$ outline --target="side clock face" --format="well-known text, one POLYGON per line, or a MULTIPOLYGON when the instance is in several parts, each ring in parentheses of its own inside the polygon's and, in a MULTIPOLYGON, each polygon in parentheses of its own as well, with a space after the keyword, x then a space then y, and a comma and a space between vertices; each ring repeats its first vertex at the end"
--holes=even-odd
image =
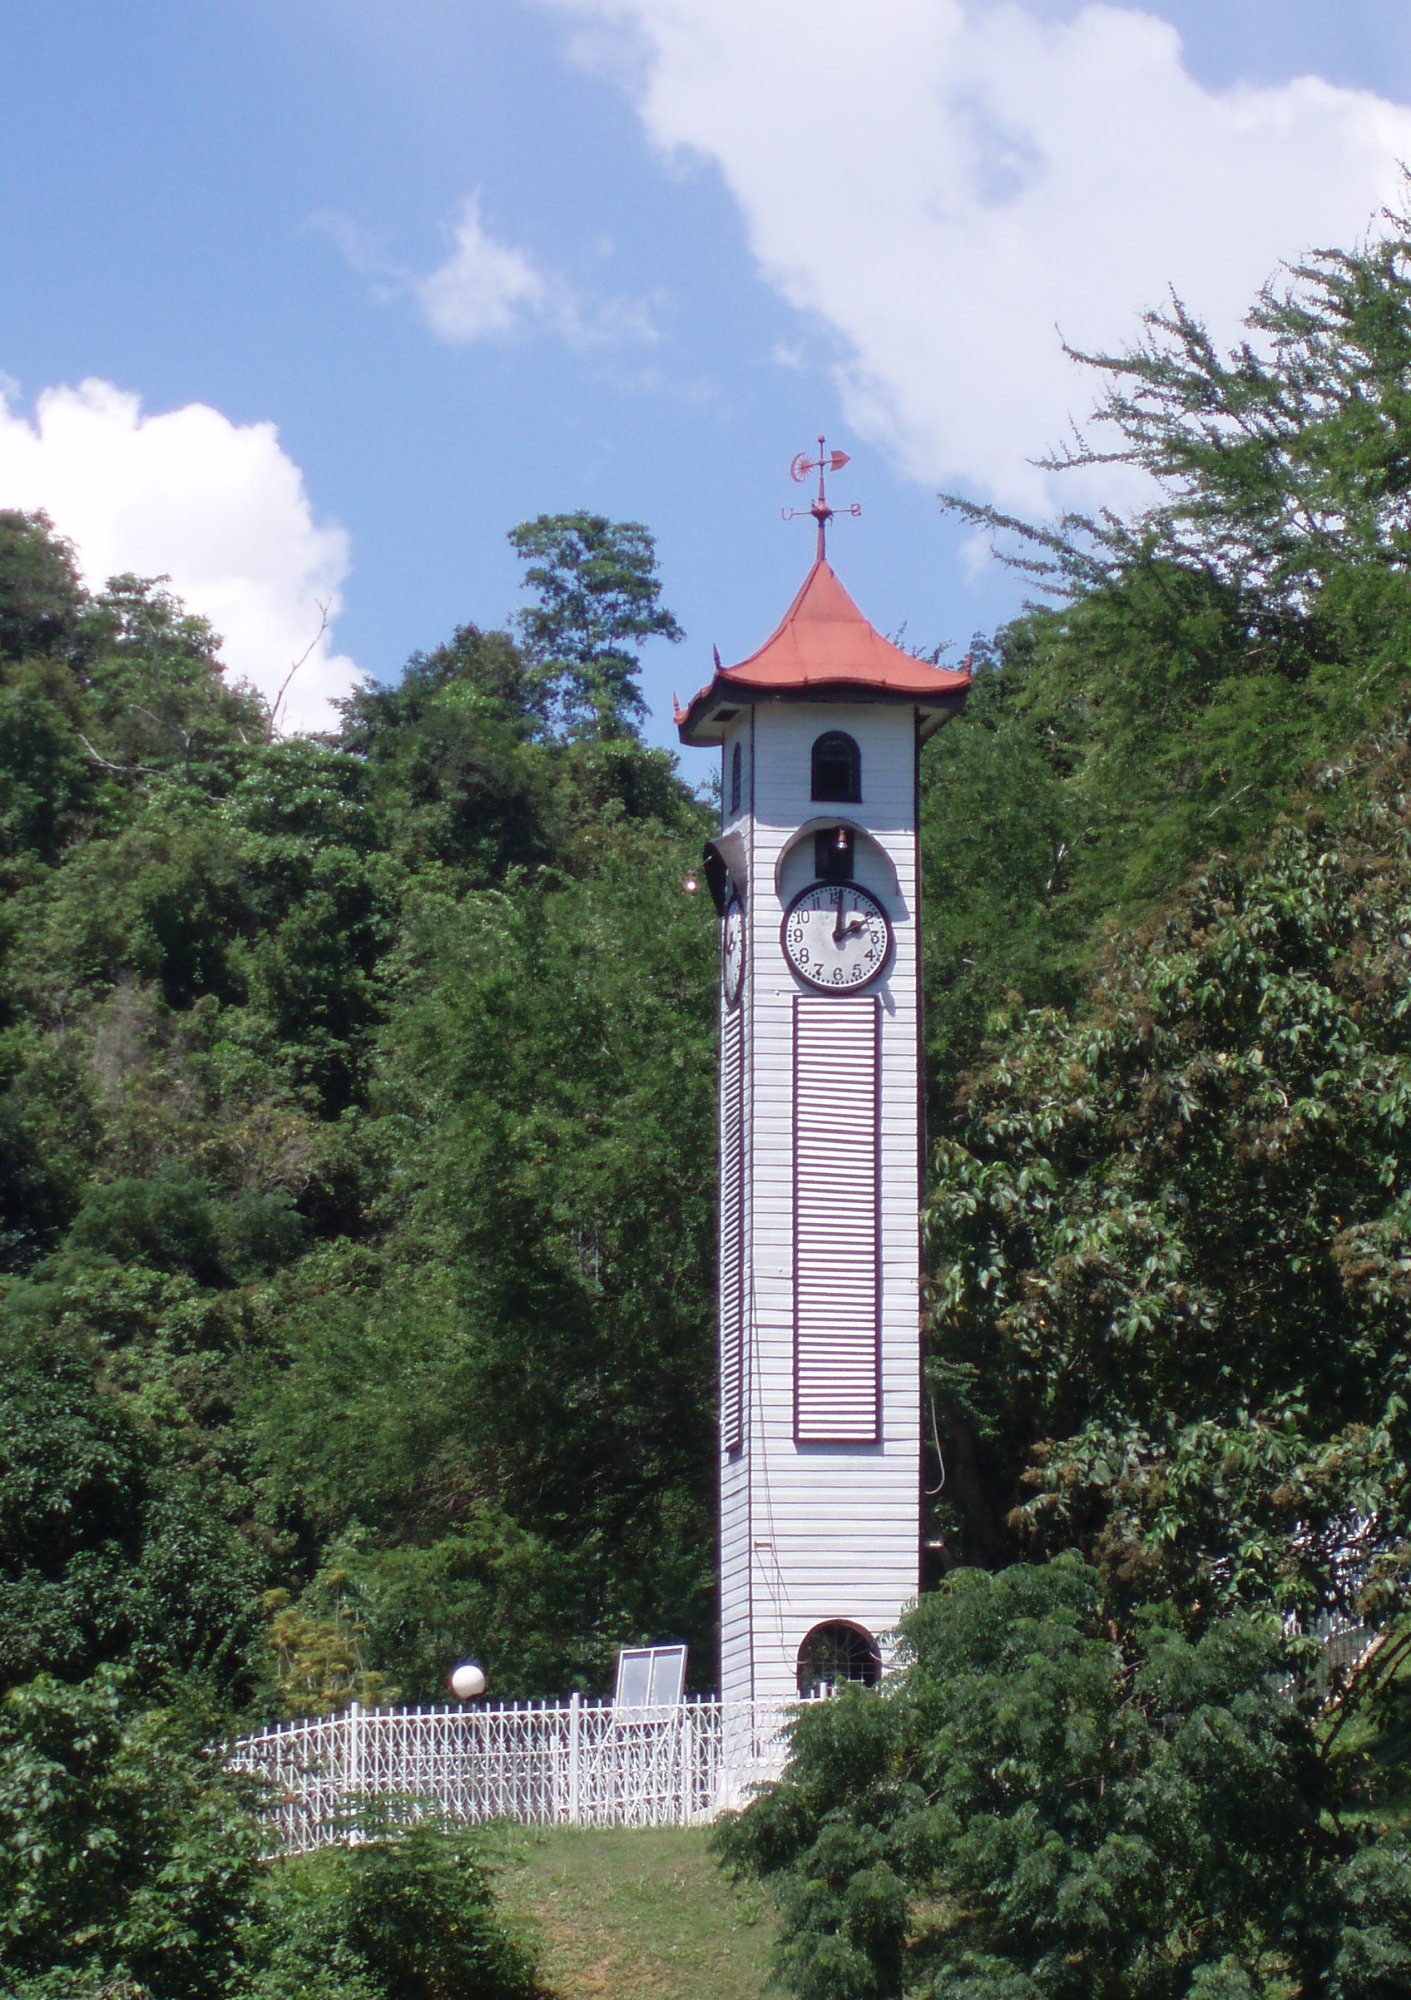
POLYGON ((892 949, 892 927, 882 904, 870 891, 854 883, 831 884, 818 882, 803 890, 788 906, 781 931, 784 954, 794 970, 808 984, 825 991, 852 991, 866 986, 882 973, 892 949))
POLYGON ((745 931, 743 906, 737 893, 732 889, 726 903, 723 920, 722 952, 723 956, 723 990, 727 1005, 733 1007, 738 1003, 743 983, 745 955, 745 931))

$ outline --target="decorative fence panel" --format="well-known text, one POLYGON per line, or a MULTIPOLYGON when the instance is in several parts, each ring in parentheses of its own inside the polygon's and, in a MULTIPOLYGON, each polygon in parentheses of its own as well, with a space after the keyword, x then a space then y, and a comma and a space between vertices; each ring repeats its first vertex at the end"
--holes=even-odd
POLYGON ((379 1800, 400 1820, 432 1815, 468 1824, 502 1819, 536 1825, 625 1826, 689 1825, 709 1818, 723 1806, 743 1802, 752 1784, 777 1773, 783 1762, 791 1708, 771 1703, 689 1701, 664 1709, 619 1709, 574 1698, 567 1703, 368 1711, 355 1704, 335 1717, 276 1726, 234 1743, 227 1758, 230 1768, 259 1777, 267 1787, 267 1815, 282 1850, 296 1853, 358 1835, 379 1800))

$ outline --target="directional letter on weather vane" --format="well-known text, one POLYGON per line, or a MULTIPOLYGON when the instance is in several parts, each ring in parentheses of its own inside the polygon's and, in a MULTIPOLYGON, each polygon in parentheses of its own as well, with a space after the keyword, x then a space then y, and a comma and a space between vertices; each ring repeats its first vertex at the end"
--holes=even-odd
POLYGON ((802 483, 816 471, 818 475, 818 487, 816 497, 808 509, 787 508, 781 509, 782 518, 787 521, 808 512, 818 523, 818 554, 820 559, 824 556, 826 523, 839 511, 855 517, 863 511, 857 502, 839 510, 832 508, 827 501, 825 487, 825 472, 836 472, 850 462, 849 454, 838 450, 827 451, 825 438, 821 433, 818 439, 819 455, 815 460, 804 453, 797 454, 791 462, 790 471, 795 482, 802 483))

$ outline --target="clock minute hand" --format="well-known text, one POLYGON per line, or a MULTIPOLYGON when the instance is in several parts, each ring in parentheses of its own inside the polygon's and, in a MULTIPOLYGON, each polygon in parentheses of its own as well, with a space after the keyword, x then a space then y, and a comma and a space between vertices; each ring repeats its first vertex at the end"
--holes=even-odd
POLYGON ((835 923, 833 933, 833 941, 836 946, 842 943, 846 935, 843 923, 843 892, 840 887, 836 893, 836 908, 835 923))

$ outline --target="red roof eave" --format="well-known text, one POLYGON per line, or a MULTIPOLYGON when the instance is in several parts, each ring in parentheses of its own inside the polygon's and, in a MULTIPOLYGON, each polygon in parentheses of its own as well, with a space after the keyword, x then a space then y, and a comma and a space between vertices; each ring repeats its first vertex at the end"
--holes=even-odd
POLYGON ((675 706, 675 722, 686 741, 720 699, 799 695, 826 689, 856 691, 860 699, 909 699, 925 705, 964 693, 971 681, 969 670, 932 667, 908 655, 877 632, 862 615, 823 556, 818 557, 779 627, 763 646, 735 667, 719 668, 711 681, 683 708, 675 706))

